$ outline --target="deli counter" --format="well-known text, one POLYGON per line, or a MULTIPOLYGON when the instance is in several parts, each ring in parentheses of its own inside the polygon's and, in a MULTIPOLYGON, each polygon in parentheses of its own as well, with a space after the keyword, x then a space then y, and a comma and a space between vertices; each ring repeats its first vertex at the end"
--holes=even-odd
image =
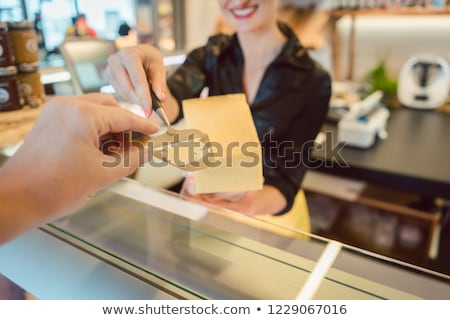
POLYGON ((450 277, 380 256, 330 240, 273 225, 258 219, 184 199, 180 195, 126 178, 93 196, 80 210, 22 236, 0 247, 0 272, 39 299, 262 299, 266 300, 301 299, 450 299, 450 277))

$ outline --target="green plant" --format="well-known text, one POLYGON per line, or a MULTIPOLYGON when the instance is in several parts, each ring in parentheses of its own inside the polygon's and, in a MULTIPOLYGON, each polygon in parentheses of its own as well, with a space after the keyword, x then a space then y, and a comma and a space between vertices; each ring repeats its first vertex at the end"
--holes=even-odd
POLYGON ((386 66, 384 61, 382 61, 369 72, 366 78, 366 80, 370 86, 370 94, 375 91, 380 90, 384 93, 386 99, 391 99, 396 96, 397 88, 397 81, 393 79, 389 79, 389 78, 386 72, 386 66))

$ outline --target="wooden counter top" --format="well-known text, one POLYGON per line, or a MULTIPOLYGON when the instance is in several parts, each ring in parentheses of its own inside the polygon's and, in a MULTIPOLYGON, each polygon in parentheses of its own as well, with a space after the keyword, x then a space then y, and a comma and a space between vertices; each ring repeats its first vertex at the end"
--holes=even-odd
POLYGON ((34 124, 43 107, 35 108, 24 107, 24 108, 16 111, 12 111, 0 112, 0 147, 4 147, 10 145, 18 143, 23 140, 30 131, 34 124))

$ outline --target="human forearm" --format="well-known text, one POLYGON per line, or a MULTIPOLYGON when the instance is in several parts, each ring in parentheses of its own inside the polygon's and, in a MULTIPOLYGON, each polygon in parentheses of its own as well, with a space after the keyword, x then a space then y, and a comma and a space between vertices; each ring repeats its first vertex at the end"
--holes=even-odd
POLYGON ((265 185, 262 190, 258 191, 255 196, 254 203, 253 215, 272 215, 277 213, 281 211, 285 208, 287 203, 285 198, 281 192, 276 188, 269 185, 265 185))
POLYGON ((23 232, 39 225, 44 222, 44 215, 38 212, 39 206, 33 203, 32 197, 23 189, 23 177, 6 168, 0 168, 0 245, 14 238, 23 232))

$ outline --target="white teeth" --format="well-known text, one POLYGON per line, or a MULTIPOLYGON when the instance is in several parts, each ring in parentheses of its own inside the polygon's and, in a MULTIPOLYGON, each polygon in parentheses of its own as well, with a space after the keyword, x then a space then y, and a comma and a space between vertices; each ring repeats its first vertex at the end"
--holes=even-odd
POLYGON ((252 8, 236 9, 233 10, 233 13, 238 16, 245 16, 249 14, 256 9, 253 6, 252 8))

